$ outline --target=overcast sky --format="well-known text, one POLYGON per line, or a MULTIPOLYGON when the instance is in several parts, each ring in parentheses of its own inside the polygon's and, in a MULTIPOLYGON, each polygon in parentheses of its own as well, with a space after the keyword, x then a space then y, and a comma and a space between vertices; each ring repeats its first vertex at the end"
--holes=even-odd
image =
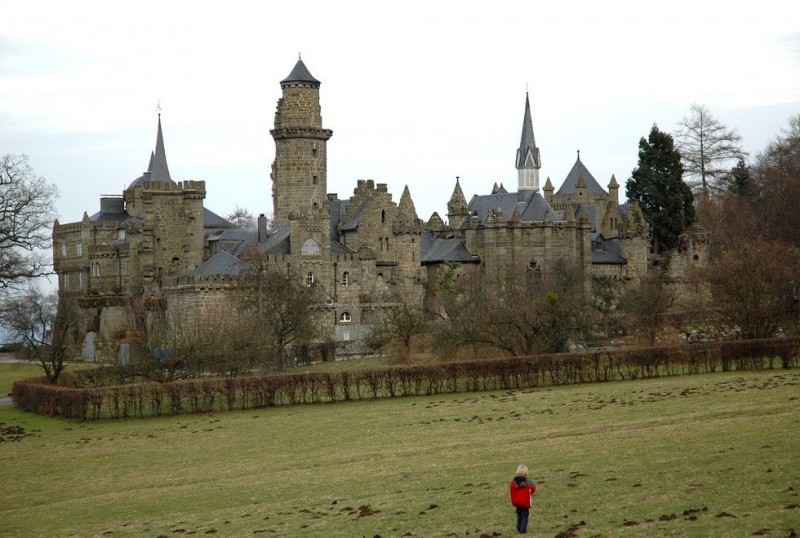
POLYGON ((173 180, 205 179, 207 207, 223 216, 239 204, 256 214, 272 212, 269 175, 275 147, 270 134, 281 80, 289 74, 300 52, 309 71, 320 81, 323 124, 335 133, 328 143, 328 191, 349 197, 358 178, 387 183, 396 202, 408 184, 420 218, 427 220, 434 210, 443 215, 457 175, 467 197, 488 192, 495 181, 516 191, 515 152, 520 140, 526 88, 530 94, 535 135, 542 157, 541 183, 548 176, 558 188, 581 150, 581 159, 604 187, 613 173, 623 186, 636 164, 638 140, 655 124, 671 133, 693 103, 705 104, 714 116, 743 135, 745 148, 755 156, 800 110, 800 2, 585 2, 348 1, 257 2, 41 2, 0 0, 0 153, 27 153, 34 169, 60 188, 59 217, 64 224, 98 211, 100 194, 118 194, 146 169, 156 134, 156 105, 160 102, 168 163, 173 180))

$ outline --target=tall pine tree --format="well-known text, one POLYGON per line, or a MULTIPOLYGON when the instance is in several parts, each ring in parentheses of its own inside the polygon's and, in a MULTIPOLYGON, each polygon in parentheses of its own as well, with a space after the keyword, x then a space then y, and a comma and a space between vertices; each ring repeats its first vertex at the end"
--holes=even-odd
POLYGON ((679 152, 675 148, 672 136, 659 130, 654 124, 648 138, 641 138, 639 144, 638 163, 626 185, 626 193, 628 200, 637 200, 650 226, 653 252, 662 252, 678 246, 681 233, 696 220, 692 193, 688 185, 683 182, 683 169, 679 152))

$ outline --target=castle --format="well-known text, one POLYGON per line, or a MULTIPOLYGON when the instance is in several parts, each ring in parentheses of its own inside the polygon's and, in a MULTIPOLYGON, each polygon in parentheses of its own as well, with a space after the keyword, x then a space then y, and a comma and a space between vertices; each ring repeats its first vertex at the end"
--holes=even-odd
POLYGON ((320 85, 300 59, 281 84, 272 132, 276 155, 270 172, 274 223, 260 215, 257 230, 240 229, 204 207, 205 181, 174 181, 169 173, 159 114, 156 141, 146 173, 131 182, 120 196, 101 196, 99 211, 72 224, 53 223, 54 264, 62 296, 75 296, 82 313, 82 331, 97 330, 101 341, 109 341, 124 330, 126 297, 157 297, 168 306, 211 318, 224 313, 226 289, 247 264, 241 253, 255 248, 270 264, 321 290, 320 321, 327 337, 338 342, 356 341, 365 336, 392 293, 398 290, 427 302, 434 293, 432 281, 443 265, 479 271, 489 279, 510 269, 550 271, 560 259, 577 266, 588 285, 592 278, 609 278, 637 283, 647 272, 649 244, 647 226, 637 204, 619 204, 619 186, 613 175, 606 191, 578 158, 557 192, 548 177, 539 193, 540 152, 535 140, 529 100, 526 96, 521 138, 516 160, 518 181, 516 193, 495 184, 490 193, 466 200, 457 178, 447 209, 446 223, 436 212, 425 222, 419 218, 407 186, 396 203, 385 184, 359 179, 351 196, 342 199, 327 191, 327 144, 334 132, 323 127, 320 103, 320 85))

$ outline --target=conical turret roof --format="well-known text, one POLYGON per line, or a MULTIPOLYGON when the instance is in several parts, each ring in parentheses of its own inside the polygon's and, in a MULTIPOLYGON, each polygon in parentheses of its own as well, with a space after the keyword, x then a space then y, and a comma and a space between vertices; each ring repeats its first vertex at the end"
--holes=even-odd
POLYGON ((318 87, 322 83, 312 76, 307 68, 301 58, 299 58, 293 69, 287 77, 281 81, 281 85, 299 82, 304 83, 309 83, 318 87))

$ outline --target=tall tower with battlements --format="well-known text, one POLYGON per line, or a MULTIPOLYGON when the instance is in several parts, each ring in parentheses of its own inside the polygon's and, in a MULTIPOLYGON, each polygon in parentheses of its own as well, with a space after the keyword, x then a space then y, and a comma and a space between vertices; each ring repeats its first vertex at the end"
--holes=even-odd
POLYGON ((302 60, 298 59, 289 76, 281 81, 282 95, 278 102, 274 122, 274 129, 270 131, 275 141, 276 151, 271 173, 274 220, 278 226, 288 224, 291 216, 297 218, 302 215, 315 214, 324 209, 327 202, 327 159, 326 144, 333 131, 323 128, 319 95, 320 82, 311 75, 302 60))

